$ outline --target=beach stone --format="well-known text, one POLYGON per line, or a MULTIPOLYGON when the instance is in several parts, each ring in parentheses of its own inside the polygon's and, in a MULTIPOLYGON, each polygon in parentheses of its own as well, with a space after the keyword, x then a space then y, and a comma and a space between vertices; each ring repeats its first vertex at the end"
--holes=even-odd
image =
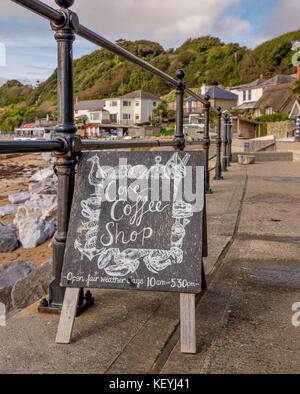
POLYGON ((33 271, 27 276, 18 280, 13 287, 11 295, 12 301, 12 308, 17 309, 24 308, 29 305, 32 304, 48 293, 48 289, 52 279, 52 258, 43 263, 40 267, 33 271))
POLYGON ((30 179, 32 181, 41 181, 51 177, 54 176, 54 172, 53 167, 50 167, 43 169, 36 172, 30 179))
POLYGON ((47 185, 46 185, 41 188, 41 189, 34 193, 41 195, 56 195, 57 193, 57 188, 53 186, 47 185))
POLYGON ((47 186, 53 187, 57 189, 57 180, 54 178, 49 178, 45 180, 35 183, 33 183, 29 184, 29 191, 33 193, 38 193, 42 190, 47 186))
POLYGON ((14 260, 0 265, 0 302, 6 306, 6 312, 9 312, 12 308, 12 289, 15 284, 19 279, 27 277, 31 272, 35 270, 36 267, 32 261, 22 260, 14 260))
POLYGON ((22 221, 31 217, 45 219, 43 220, 51 221, 56 220, 57 214, 57 203, 48 203, 48 205, 46 201, 35 200, 29 206, 23 205, 19 207, 16 215, 14 220, 14 224, 18 226, 18 223, 22 221))
POLYGON ((13 214, 16 214, 18 207, 18 206, 13 204, 9 204, 2 207, 0 207, 0 216, 5 216, 13 214))
POLYGON ((17 224, 19 232, 19 239, 21 243, 24 248, 34 248, 39 245, 43 243, 48 239, 54 235, 55 229, 55 225, 52 223, 42 219, 34 217, 30 217, 18 222, 17 224))
POLYGON ((51 204, 57 203, 57 198, 56 194, 52 195, 54 194, 45 195, 33 193, 31 196, 31 199, 25 202, 25 205, 30 207, 37 204, 37 205, 44 206, 47 204, 51 204))
POLYGON ((17 238, 12 227, 0 221, 0 252, 8 252, 16 250, 19 246, 17 238))
POLYGON ((25 202, 30 199, 30 193, 28 192, 22 192, 20 193, 16 193, 8 196, 8 199, 11 203, 16 204, 21 204, 25 202))

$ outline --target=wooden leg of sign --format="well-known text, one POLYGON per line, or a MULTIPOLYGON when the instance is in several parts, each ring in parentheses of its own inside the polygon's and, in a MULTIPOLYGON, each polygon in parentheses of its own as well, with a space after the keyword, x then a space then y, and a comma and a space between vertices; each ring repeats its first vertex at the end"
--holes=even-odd
POLYGON ((65 293, 63 305, 60 318, 59 323, 56 339, 56 343, 61 344, 69 344, 71 339, 72 331, 77 310, 80 288, 73 288, 67 287, 65 293))
POLYGON ((180 319, 181 341, 181 353, 189 353, 196 354, 196 335, 195 312, 195 294, 190 294, 180 293, 180 319))
POLYGON ((203 258, 201 263, 202 265, 201 272, 202 270, 201 275, 201 290, 203 291, 207 291, 208 289, 207 284, 205 271, 203 262, 203 258))

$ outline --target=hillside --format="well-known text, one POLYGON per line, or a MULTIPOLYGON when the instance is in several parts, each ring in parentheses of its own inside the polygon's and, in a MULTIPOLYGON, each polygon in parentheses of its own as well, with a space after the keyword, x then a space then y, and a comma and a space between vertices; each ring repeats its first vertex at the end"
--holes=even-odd
MULTIPOLYGON (((174 76, 177 69, 182 68, 186 73, 185 79, 189 87, 199 88, 204 81, 210 85, 218 84, 226 87, 249 82, 263 73, 268 78, 278 73, 285 74, 296 73, 295 67, 291 64, 292 50, 292 41, 300 40, 300 31, 288 33, 264 43, 253 50, 242 47, 237 43, 226 44, 216 37, 209 36, 188 40, 176 50, 172 49, 166 51, 159 43, 143 40, 133 42, 119 39, 118 44, 129 51, 139 56, 164 71, 174 76)), ((122 95, 138 89, 141 89, 160 96, 170 93, 170 86, 157 78, 113 54, 105 50, 97 50, 92 53, 74 61, 74 84, 75 94, 80 100, 102 98, 122 95)), ((16 81, 10 81, 0 88, 0 107, 10 105, 25 112, 33 107, 31 115, 37 111, 47 112, 50 106, 56 103, 56 84, 57 70, 49 78, 34 89, 23 85, 16 81)), ((1 121, 3 112, 0 116, 0 129, 4 129, 1 121)))

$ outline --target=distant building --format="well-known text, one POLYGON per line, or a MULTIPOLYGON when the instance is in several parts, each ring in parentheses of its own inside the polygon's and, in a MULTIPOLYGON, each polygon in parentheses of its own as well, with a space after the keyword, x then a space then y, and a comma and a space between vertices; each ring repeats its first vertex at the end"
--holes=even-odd
POLYGON ((160 104, 161 100, 160 98, 144 91, 138 90, 117 98, 113 98, 105 100, 105 104, 104 108, 110 113, 110 119, 116 123, 132 125, 133 124, 145 123, 149 121, 149 117, 152 117, 153 110, 160 104))
POLYGON ((274 87, 287 84, 293 84, 297 78, 297 73, 292 75, 277 75, 270 79, 266 79, 262 74, 258 79, 250 83, 230 88, 230 91, 238 95, 238 99, 237 108, 249 112, 253 112, 256 103, 260 100, 264 93, 266 89, 269 89, 270 87, 274 87))
POLYGON ((79 101, 77 99, 74 107, 75 115, 75 119, 86 117, 87 121, 88 122, 110 123, 110 116, 109 112, 104 109, 105 104, 105 100, 95 100, 79 101))
POLYGON ((74 108, 75 112, 75 118, 87 117, 87 123, 130 125, 145 123, 149 121, 149 117, 151 116, 154 109, 158 106, 161 101, 160 98, 144 91, 138 90, 120 97, 99 100, 77 101, 74 108))
MULTIPOLYGON (((198 95, 203 99, 207 93, 210 98, 210 102, 212 106, 216 108, 219 106, 224 110, 227 110, 237 105, 238 96, 229 91, 218 86, 207 87, 204 83, 201 89, 201 94, 198 95)), ((197 114, 203 111, 203 104, 199 101, 192 97, 190 97, 184 100, 184 112, 186 116, 192 114, 197 114)))
POLYGON ((270 115, 278 113, 290 114, 295 101, 295 97, 292 90, 293 83, 289 83, 285 84, 280 84, 282 85, 268 87, 263 93, 261 97, 253 106, 252 110, 253 114, 257 117, 263 115, 270 115))
POLYGON ((239 117, 233 117, 231 118, 232 124, 232 131, 233 135, 235 138, 248 139, 252 139, 260 136, 260 129, 261 123, 256 121, 245 118, 239 117))
POLYGON ((27 125, 22 127, 14 129, 14 135, 15 133, 14 139, 17 140, 24 140, 28 139, 33 140, 51 140, 54 133, 54 127, 37 127, 33 125, 27 125))

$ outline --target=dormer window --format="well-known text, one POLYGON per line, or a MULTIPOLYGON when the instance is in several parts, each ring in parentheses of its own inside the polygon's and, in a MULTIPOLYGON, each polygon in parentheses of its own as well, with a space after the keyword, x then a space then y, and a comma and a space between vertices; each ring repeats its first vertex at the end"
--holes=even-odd
POLYGON ((274 112, 272 107, 267 107, 266 110, 266 114, 268 115, 272 115, 274 112))

